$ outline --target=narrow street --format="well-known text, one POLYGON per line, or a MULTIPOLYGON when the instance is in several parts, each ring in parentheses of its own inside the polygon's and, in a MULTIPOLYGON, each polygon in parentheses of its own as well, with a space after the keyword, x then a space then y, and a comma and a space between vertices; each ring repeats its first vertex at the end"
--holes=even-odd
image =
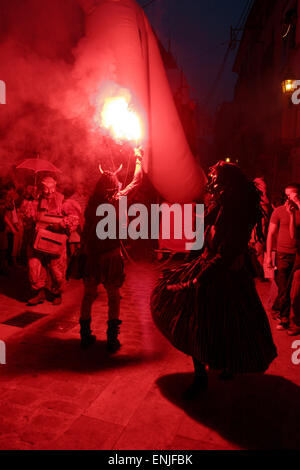
MULTIPOLYGON (((158 264, 128 263, 126 282, 122 290, 122 302, 121 351, 110 357, 105 350, 106 326, 106 294, 101 288, 93 312, 93 329, 99 341, 88 351, 80 350, 78 317, 82 290, 82 281, 70 279, 62 306, 56 307, 48 303, 31 308, 26 306, 22 291, 24 274, 12 281, 1 278, 0 311, 0 339, 6 343, 6 364, 0 365, 0 449, 33 449, 178 450, 263 449, 300 448, 300 366, 292 363, 292 343, 300 338, 290 337, 283 331, 277 331, 275 321, 270 320, 274 337, 278 350, 278 356, 264 376, 260 374, 237 376, 231 382, 220 381, 216 373, 209 373, 209 388, 197 402, 186 403, 181 398, 181 394, 192 378, 192 366, 191 359, 173 348, 154 327, 149 310, 149 297, 160 268, 158 264)), ((257 283, 258 290, 266 306, 268 296, 268 283, 257 283)))

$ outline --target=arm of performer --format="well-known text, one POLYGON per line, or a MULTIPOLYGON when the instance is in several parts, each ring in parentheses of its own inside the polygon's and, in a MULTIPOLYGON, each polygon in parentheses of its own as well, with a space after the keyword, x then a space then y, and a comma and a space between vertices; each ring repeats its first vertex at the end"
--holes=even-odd
POLYGON ((69 235, 77 230, 80 224, 81 213, 82 213, 80 205, 75 201, 71 199, 64 201, 62 205, 62 211, 64 218, 62 224, 67 234, 69 235))
POLYGON ((80 246, 80 251, 81 255, 86 255, 87 251, 88 244, 88 240, 90 232, 89 226, 86 222, 86 219, 85 222, 81 235, 80 246))
POLYGON ((199 275, 187 282, 180 282, 180 283, 167 286, 167 290, 176 291, 187 288, 191 288, 198 284, 205 277, 218 275, 219 270, 226 272, 226 270, 237 261, 238 263, 239 256, 245 254, 245 248, 244 244, 245 240, 245 236, 240 236, 240 229, 239 220, 241 220, 240 214, 234 212, 230 206, 226 208, 223 208, 219 215, 216 223, 211 231, 213 238, 213 242, 215 246, 215 256, 206 261, 205 267, 200 270, 199 275))
POLYGON ((123 196, 132 197, 136 189, 138 188, 142 181, 143 176, 142 163, 142 151, 138 149, 138 150, 135 151, 136 159, 136 163, 134 175, 132 182, 129 184, 122 190, 117 193, 116 198, 118 199, 123 196))

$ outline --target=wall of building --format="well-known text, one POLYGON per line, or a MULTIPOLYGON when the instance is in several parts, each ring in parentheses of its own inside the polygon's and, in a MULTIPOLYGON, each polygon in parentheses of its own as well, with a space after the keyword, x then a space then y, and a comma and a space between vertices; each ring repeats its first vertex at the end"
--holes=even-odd
POLYGON ((289 97, 283 95, 281 85, 282 79, 290 77, 300 80, 300 2, 295 0, 256 0, 248 18, 242 40, 240 44, 233 70, 238 74, 234 100, 231 106, 227 106, 227 112, 222 111, 216 122, 216 151, 219 157, 226 154, 231 154, 233 160, 238 159, 251 178, 264 175, 272 192, 275 196, 279 194, 283 186, 292 180, 300 181, 300 105, 294 105, 289 97), (288 29, 288 24, 285 24, 287 12, 294 8, 298 10, 298 17, 292 14, 292 23, 288 34, 283 38, 288 29))

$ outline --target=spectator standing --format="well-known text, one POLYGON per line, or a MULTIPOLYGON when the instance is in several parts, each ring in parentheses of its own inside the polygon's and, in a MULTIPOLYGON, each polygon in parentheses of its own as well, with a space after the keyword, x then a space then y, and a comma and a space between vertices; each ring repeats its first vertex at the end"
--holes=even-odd
POLYGON ((298 226, 297 228, 296 216, 300 211, 300 201, 299 194, 294 193, 291 197, 287 209, 288 207, 290 218, 290 223, 289 225, 291 238, 297 242, 297 252, 294 266, 292 275, 290 296, 291 304, 291 324, 288 333, 291 336, 295 336, 300 335, 300 231, 298 226))
MULTIPOLYGON (((270 221, 267 239, 267 246, 266 263, 269 268, 274 267, 272 260, 272 249, 274 241, 277 237, 275 262, 277 269, 275 278, 278 289, 278 294, 272 308, 272 314, 274 318, 278 318, 280 322, 276 329, 288 329, 289 325, 290 309, 289 282, 293 271, 297 250, 297 241, 291 238, 289 227, 290 223, 289 206, 289 201, 296 197, 299 197, 300 191, 300 185, 297 183, 292 183, 285 187, 286 203, 276 208, 273 212, 270 221)), ((300 226, 300 212, 295 212, 295 223, 297 230, 300 226)))

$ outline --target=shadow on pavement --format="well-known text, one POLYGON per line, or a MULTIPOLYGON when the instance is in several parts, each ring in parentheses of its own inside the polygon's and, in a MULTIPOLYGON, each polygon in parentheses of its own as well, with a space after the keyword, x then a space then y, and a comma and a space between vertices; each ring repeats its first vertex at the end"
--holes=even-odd
POLYGON ((54 338, 45 336, 35 337, 24 338, 18 345, 7 345, 7 356, 5 369, 3 369, 2 378, 5 376, 10 377, 35 373, 47 374, 52 372, 65 371, 76 372, 80 374, 87 374, 95 372, 126 367, 132 367, 160 360, 162 353, 158 351, 156 352, 140 353, 136 350, 131 353, 126 353, 125 347, 115 354, 109 354, 106 349, 106 341, 97 340, 91 348, 84 350, 80 347, 80 339, 75 338, 69 339, 54 338))
POLYGON ((173 374, 158 378, 157 383, 163 395, 169 400, 184 410, 190 417, 215 431, 227 440, 245 449, 300 449, 300 388, 292 382, 279 376, 258 374, 236 376, 232 381, 224 382, 219 380, 214 373, 209 375, 209 387, 196 401, 186 402, 181 398, 182 393, 192 381, 192 374, 173 374))

